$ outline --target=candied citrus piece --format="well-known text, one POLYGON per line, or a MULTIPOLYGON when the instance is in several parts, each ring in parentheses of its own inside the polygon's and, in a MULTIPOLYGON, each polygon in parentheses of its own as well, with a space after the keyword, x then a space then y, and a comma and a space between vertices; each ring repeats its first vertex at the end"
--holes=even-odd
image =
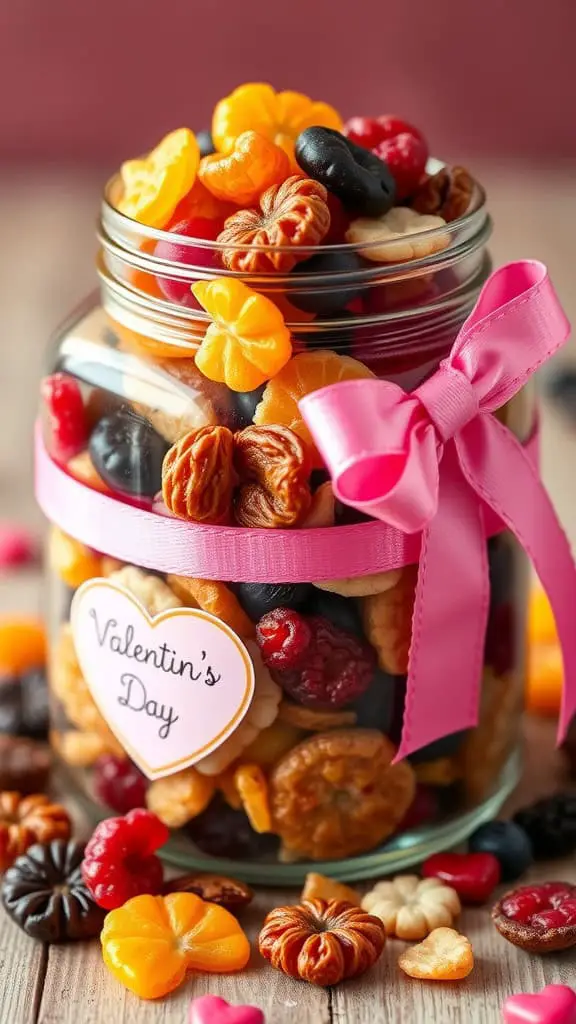
POLYGON ((359 894, 351 888, 333 879, 314 872, 309 872, 306 877, 304 887, 301 896, 302 901, 314 899, 320 899, 328 901, 341 901, 349 903, 355 906, 360 906, 361 898, 359 894))
POLYGON ((474 966, 473 952, 469 940, 454 929, 446 927, 441 927, 433 930, 423 941, 401 953, 398 962, 400 969, 412 978, 439 981, 450 981, 463 979, 470 974, 474 966))
POLYGON ((227 218, 238 210, 235 204, 218 199, 213 193, 208 190, 198 176, 191 189, 178 204, 169 222, 166 226, 167 231, 184 220, 193 220, 199 218, 214 221, 224 222, 227 218))
POLYGON ((196 282, 192 287, 193 293, 214 320, 208 328, 196 356, 196 365, 207 378, 225 384, 233 391, 244 392, 255 390, 280 371, 289 360, 292 351, 290 336, 282 315, 274 303, 235 278, 196 282))
POLYGON ((284 151, 266 138, 253 131, 245 131, 236 139, 233 147, 228 154, 217 153, 205 157, 200 161, 199 176, 201 182, 217 199, 235 203, 241 206, 248 206, 257 202, 259 198, 270 186, 277 185, 286 180, 290 174, 290 162, 284 151))
POLYGON ((101 559, 99 555, 82 543, 64 532, 58 527, 53 525, 50 530, 49 543, 49 561, 50 567, 66 585, 74 589, 90 579, 100 575, 101 569, 101 559))
POLYGON ((5 615, 0 617, 0 672, 10 676, 20 676, 32 669, 44 666, 46 661, 47 648, 46 631, 43 622, 37 618, 31 617, 5 615))
POLYGON ((304 129, 314 126, 322 126, 340 131, 343 123, 339 113, 329 104, 312 100, 304 94, 292 91, 276 92, 271 85, 264 83, 246 83, 236 89, 215 106, 212 123, 212 136, 214 144, 219 151, 226 153, 231 151, 239 135, 250 129, 266 137, 286 152, 293 168, 300 172, 294 158, 294 141, 304 129))
POLYGON ((322 461, 313 443, 311 435, 300 414, 298 403, 301 398, 326 386, 346 380, 372 377, 375 375, 364 364, 348 356, 342 356, 328 349, 296 354, 267 385, 262 398, 256 409, 253 422, 259 425, 274 424, 282 424, 289 427, 309 446, 314 458, 316 466, 322 466, 322 461))
POLYGON ((244 611, 232 590, 224 582, 196 578, 167 575, 167 582, 170 588, 183 603, 185 607, 198 607, 222 620, 241 637, 248 638, 255 636, 255 626, 244 611))
POLYGON ((168 222, 180 200, 189 192, 195 180, 200 160, 200 151, 194 134, 190 129, 182 128, 169 133, 144 159, 136 159, 125 162, 120 169, 124 193, 118 204, 118 211, 139 222, 152 227, 161 228, 168 222))
POLYGON ((237 766, 234 776, 234 781, 245 811, 252 827, 258 833, 270 832, 272 828, 272 821, 270 807, 268 786, 266 778, 261 768, 255 764, 243 764, 237 766))

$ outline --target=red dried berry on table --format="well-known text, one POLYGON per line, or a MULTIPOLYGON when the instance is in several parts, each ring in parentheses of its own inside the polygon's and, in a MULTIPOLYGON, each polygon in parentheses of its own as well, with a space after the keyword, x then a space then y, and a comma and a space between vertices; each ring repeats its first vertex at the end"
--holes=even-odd
POLYGON ((376 668, 376 656, 372 647, 354 635, 338 628, 329 620, 320 616, 309 616, 305 620, 311 634, 311 640, 307 650, 300 656, 297 669, 272 670, 272 675, 282 688, 297 701, 306 706, 327 710, 341 708, 353 702, 367 690, 374 676, 376 668))
MULTIPOLYGON (((153 256, 171 263, 179 263, 194 267, 213 269, 217 263, 215 251, 211 246, 193 245, 163 238, 156 244, 153 256)), ((187 220, 183 220, 171 227, 169 233, 192 239, 204 240, 208 242, 215 241, 222 227, 220 221, 198 217, 187 220)), ((157 276, 156 280, 162 292, 170 301, 193 308, 200 309, 200 305, 191 290, 192 280, 173 277, 157 276)))
POLYGON ((305 618, 297 612, 288 608, 278 607, 261 618, 257 626, 256 635, 264 663, 271 669, 283 670, 296 668, 307 654, 312 640, 312 632, 305 618))
POLYGON ((84 404, 80 388, 77 381, 63 373, 56 373, 44 378, 41 384, 41 396, 47 415, 49 434, 49 446, 51 455, 59 461, 66 462, 85 448, 88 441, 88 429, 84 404))
POLYGON ((157 894, 161 891, 163 880, 163 870, 161 861, 154 853, 169 839, 169 830, 154 813, 136 808, 123 817, 110 818, 98 824, 86 847, 82 870, 82 876, 96 903, 108 910, 118 908, 134 896, 145 894, 157 894))
POLYGON ((147 780, 137 768, 129 759, 118 757, 112 754, 105 754, 98 758, 94 765, 93 781, 95 793, 98 799, 111 808, 121 814, 125 814, 136 808, 144 808, 146 802, 147 780))
POLYGON ((528 951, 544 953, 576 946, 576 886, 563 882, 549 882, 520 887, 507 893, 497 902, 492 911, 493 923, 502 936, 515 945, 528 951))
POLYGON ((424 174, 428 157, 428 149, 424 140, 406 132, 402 132, 394 137, 382 140, 372 151, 386 163, 396 183, 397 200, 405 199, 416 189, 424 174))
POLYGON ((500 881, 501 875, 500 863, 494 855, 487 853, 460 854, 456 853, 439 853, 428 858, 423 864, 422 871, 423 878, 438 878, 456 890, 463 903, 482 903, 486 901, 500 881))

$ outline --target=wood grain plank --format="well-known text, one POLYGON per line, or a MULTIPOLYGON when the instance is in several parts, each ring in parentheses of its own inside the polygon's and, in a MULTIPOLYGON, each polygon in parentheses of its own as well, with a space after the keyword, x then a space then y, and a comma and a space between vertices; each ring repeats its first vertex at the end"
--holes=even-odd
POLYGON ((35 1024, 37 1011, 41 997, 48 953, 47 947, 29 938, 11 921, 2 909, 0 909, 0 1021, 4 1024, 35 1024))

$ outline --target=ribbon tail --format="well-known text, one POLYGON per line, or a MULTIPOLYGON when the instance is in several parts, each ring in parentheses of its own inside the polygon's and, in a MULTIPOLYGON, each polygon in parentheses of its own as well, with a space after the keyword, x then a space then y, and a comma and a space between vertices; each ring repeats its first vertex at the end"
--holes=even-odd
POLYGON ((477 723, 489 598, 487 553, 481 507, 476 494, 462 477, 454 442, 447 442, 441 462, 438 511, 423 535, 414 607, 407 687, 401 740, 395 762, 448 734, 473 727, 477 723))
POLYGON ((514 534, 529 556, 550 602, 554 615, 563 658, 564 681, 558 732, 558 743, 563 740, 576 710, 576 631, 574 619, 576 607, 576 570, 569 543, 549 498, 531 462, 514 436, 491 415, 481 415, 465 428, 457 444, 461 469, 469 483, 514 534))

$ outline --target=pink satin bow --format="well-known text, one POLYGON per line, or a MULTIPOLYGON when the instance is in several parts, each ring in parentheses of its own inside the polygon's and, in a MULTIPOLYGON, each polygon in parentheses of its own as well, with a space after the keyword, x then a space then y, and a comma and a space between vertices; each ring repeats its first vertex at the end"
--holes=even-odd
POLYGON ((489 278, 447 357, 432 376, 409 395, 393 383, 371 379, 343 382, 305 396, 300 403, 301 411, 331 474, 338 499, 406 533, 422 532, 403 729, 397 760, 439 738, 477 724, 489 593, 484 517, 488 505, 517 537, 531 559, 551 602, 563 653, 565 680, 558 736, 563 738, 576 708, 576 571, 567 540, 536 471, 515 437, 491 414, 514 396, 538 368, 557 351, 569 335, 569 325, 542 263, 524 260, 502 267, 489 278))

